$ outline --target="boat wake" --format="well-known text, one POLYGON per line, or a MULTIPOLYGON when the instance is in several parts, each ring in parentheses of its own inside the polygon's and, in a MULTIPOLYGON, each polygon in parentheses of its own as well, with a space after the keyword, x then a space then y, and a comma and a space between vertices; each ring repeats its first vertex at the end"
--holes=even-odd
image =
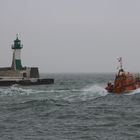
POLYGON ((65 100, 72 101, 84 101, 91 100, 95 99, 99 97, 106 96, 108 93, 104 88, 98 85, 91 85, 93 86, 88 86, 84 88, 79 90, 75 89, 71 90, 74 92, 72 94, 67 96, 66 98, 65 96, 65 100))
POLYGON ((104 96, 106 96, 108 93, 104 88, 98 85, 92 85, 94 86, 86 87, 87 88, 83 89, 83 93, 81 95, 83 96, 83 100, 92 99, 104 96))
POLYGON ((8 96, 32 96, 32 98, 36 98, 37 100, 48 99, 59 100, 59 101, 63 100, 72 102, 81 101, 91 100, 99 97, 106 96, 108 93, 104 88, 99 85, 86 86, 85 88, 77 89, 51 89, 47 90, 33 89, 27 89, 22 87, 22 88, 15 85, 7 88, 1 88, 0 91, 0 95, 1 97, 8 96))

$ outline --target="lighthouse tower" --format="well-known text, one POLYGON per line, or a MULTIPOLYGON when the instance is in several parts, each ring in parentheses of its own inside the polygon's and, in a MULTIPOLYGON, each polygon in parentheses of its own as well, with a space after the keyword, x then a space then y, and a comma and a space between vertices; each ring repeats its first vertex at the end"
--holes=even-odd
POLYGON ((12 65, 12 69, 17 70, 21 70, 22 69, 21 58, 21 50, 23 46, 22 44, 21 46, 21 42, 18 38, 18 34, 16 40, 14 40, 14 44, 12 45, 13 55, 12 65))

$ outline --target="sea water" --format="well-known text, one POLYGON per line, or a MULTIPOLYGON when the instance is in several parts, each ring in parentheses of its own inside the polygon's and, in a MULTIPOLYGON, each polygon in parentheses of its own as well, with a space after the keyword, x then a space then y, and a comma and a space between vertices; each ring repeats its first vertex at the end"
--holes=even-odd
POLYGON ((55 83, 52 85, 26 86, 22 86, 16 85, 9 87, 0 87, 0 140, 140 140, 140 88, 128 94, 118 95, 113 94, 109 94, 104 88, 109 80, 113 78, 114 74, 55 74, 45 75, 45 74, 41 77, 45 77, 49 76, 55 79, 55 83))

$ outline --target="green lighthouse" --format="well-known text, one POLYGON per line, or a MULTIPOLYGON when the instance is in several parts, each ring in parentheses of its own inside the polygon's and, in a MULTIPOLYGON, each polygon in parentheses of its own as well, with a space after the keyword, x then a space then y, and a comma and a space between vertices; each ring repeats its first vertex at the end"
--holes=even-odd
POLYGON ((23 46, 22 44, 21 46, 21 40, 18 39, 18 34, 16 40, 14 40, 14 44, 12 46, 13 54, 12 67, 13 69, 17 70, 21 70, 22 69, 21 58, 21 50, 23 46))

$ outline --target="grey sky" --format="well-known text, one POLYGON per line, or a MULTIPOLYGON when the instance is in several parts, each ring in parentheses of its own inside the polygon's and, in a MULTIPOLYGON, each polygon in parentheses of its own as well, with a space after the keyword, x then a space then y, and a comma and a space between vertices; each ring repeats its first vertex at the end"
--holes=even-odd
POLYGON ((22 64, 28 66, 38 66, 41 72, 112 72, 116 71, 118 57, 122 56, 124 61, 124 67, 131 72, 140 72, 140 64, 139 60, 140 54, 140 0, 0 0, 0 66, 7 66, 11 65, 12 58, 11 45, 16 36, 16 33, 19 33, 19 37, 22 41, 23 46, 22 53, 22 64))

